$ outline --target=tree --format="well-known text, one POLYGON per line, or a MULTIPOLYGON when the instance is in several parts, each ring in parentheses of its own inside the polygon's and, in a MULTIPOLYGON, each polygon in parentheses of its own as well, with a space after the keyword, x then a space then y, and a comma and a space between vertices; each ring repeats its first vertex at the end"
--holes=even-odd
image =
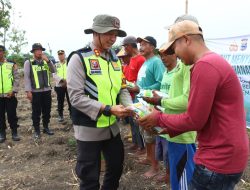
POLYGON ((8 35, 9 39, 11 43, 9 47, 10 48, 8 49, 13 51, 13 53, 20 54, 21 52, 22 46, 24 46, 28 44, 27 40, 26 42, 25 33, 27 33, 23 30, 19 30, 18 28, 13 27, 11 31, 8 35))
POLYGON ((0 0, 0 7, 1 5, 0 10, 0 37, 2 38, 2 42, 5 47, 6 37, 6 33, 10 26, 10 11, 12 7, 12 6, 9 0, 0 0))
POLYGON ((24 61, 25 61, 25 57, 21 55, 17 54, 12 54, 10 55, 6 58, 10 61, 12 61, 16 63, 20 66, 23 67, 24 61))

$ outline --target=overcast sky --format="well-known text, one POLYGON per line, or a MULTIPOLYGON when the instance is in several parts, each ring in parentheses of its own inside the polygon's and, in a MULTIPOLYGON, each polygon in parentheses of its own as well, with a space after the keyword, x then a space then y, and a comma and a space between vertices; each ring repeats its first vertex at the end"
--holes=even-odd
MULTIPOLYGON (((125 30, 128 35, 133 35, 136 37, 143 37, 150 35, 156 38, 158 47, 167 40, 167 30, 163 28, 173 23, 176 18, 185 13, 185 0, 156 0, 152 1, 130 0, 125 1, 111 0, 93 0, 89 1, 81 0, 60 1, 54 0, 27 0, 23 1, 19 0, 11 0, 14 9, 16 13, 15 24, 26 31, 26 37, 29 44, 25 47, 25 51, 30 51, 33 43, 40 42, 49 51, 48 43, 49 44, 53 54, 57 59, 56 52, 60 49, 64 49, 67 54, 86 45, 92 39, 92 35, 88 35, 84 34, 83 30, 92 26, 93 18, 98 14, 108 14, 119 17, 121 24, 121 29, 125 30), (18 14, 23 17, 18 18, 18 14)), ((216 38, 236 36, 250 34, 250 0, 189 0, 189 4, 188 8, 189 14, 196 16, 200 24, 203 29, 205 38, 216 38)), ((117 38, 117 45, 121 42, 123 38, 117 38)))

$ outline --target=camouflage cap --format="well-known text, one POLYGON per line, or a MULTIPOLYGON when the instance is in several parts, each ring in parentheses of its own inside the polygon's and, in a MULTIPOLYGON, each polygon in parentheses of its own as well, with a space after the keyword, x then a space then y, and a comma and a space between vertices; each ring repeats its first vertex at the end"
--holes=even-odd
POLYGON ((86 29, 84 30, 85 34, 90 34, 94 32, 101 33, 106 33, 112 30, 114 30, 118 31, 118 37, 125 37, 127 35, 125 31, 121 30, 120 29, 120 20, 116 17, 103 14, 105 15, 98 15, 93 19, 93 23, 92 28, 86 29))

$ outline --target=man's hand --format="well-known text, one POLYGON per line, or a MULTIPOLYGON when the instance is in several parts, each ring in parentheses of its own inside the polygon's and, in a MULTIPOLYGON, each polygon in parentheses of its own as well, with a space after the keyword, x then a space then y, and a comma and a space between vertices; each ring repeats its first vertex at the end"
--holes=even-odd
POLYGON ((111 109, 111 114, 116 116, 120 118, 125 118, 123 117, 131 116, 133 115, 133 111, 131 109, 127 109, 122 105, 114 105, 116 106, 112 106, 111 109))
POLYGON ((61 86, 64 88, 68 87, 67 86, 67 84, 66 80, 62 79, 60 82, 61 86))
POLYGON ((27 99, 31 100, 29 101, 32 102, 32 92, 31 91, 27 91, 26 93, 27 97, 27 99))
POLYGON ((158 131, 158 135, 164 134, 168 134, 168 130, 165 128, 163 128, 159 133, 158 131))
POLYGON ((160 100, 161 102, 162 97, 158 95, 154 90, 153 92, 153 97, 152 98, 148 97, 143 97, 143 100, 150 104, 155 105, 160 105, 160 100))
POLYGON ((42 54, 42 59, 48 63, 49 61, 48 57, 44 54, 42 54))
POLYGON ((10 98, 15 96, 15 93, 13 91, 7 94, 7 98, 10 98))
POLYGON ((157 116, 159 112, 160 111, 154 110, 153 111, 153 112, 143 117, 138 119, 138 121, 139 125, 143 127, 146 130, 150 130, 148 131, 152 130, 153 127, 157 126, 158 121, 158 117, 157 116))
POLYGON ((135 86, 131 88, 132 87, 127 87, 127 88, 129 92, 138 94, 140 92, 140 88, 135 84, 135 86))

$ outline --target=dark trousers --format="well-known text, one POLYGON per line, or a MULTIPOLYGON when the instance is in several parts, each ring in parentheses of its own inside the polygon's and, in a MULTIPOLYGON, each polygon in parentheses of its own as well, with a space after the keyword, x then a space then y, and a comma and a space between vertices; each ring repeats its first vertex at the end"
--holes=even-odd
POLYGON ((78 149, 78 154, 76 168, 76 174, 81 180, 80 186, 80 190, 99 190, 100 186, 99 181, 101 162, 101 153, 102 151, 106 164, 106 169, 103 183, 102 190, 114 190, 118 189, 119 184, 119 180, 122 174, 124 157, 124 149, 120 134, 116 135, 118 136, 112 138, 108 140, 98 141, 77 141, 78 149))
POLYGON ((40 128, 40 118, 42 112, 42 118, 43 126, 47 128, 50 121, 51 103, 51 91, 46 91, 44 92, 32 92, 32 119, 35 130, 39 130, 40 128))
POLYGON ((235 186, 240 180, 243 173, 229 174, 222 174, 214 172, 201 165, 195 165, 195 168, 192 179, 189 185, 189 190, 234 190, 235 186))
POLYGON ((56 87, 54 88, 57 95, 57 100, 58 104, 57 106, 58 114, 61 116, 63 116, 64 104, 64 100, 66 95, 66 97, 68 105, 68 109, 71 116, 71 106, 68 93, 67 90, 67 88, 60 87, 56 87))
POLYGON ((7 112, 8 123, 9 123, 11 129, 13 130, 13 129, 15 130, 20 126, 17 124, 18 120, 16 110, 18 102, 17 101, 16 97, 13 97, 9 98, 0 98, 0 132, 1 132, 5 131, 6 127, 5 119, 5 112, 7 112))
POLYGON ((138 123, 133 120, 133 117, 129 117, 129 122, 131 127, 132 137, 132 142, 137 145, 138 145, 138 147, 142 149, 144 148, 144 144, 142 136, 140 132, 139 126, 138 123))

